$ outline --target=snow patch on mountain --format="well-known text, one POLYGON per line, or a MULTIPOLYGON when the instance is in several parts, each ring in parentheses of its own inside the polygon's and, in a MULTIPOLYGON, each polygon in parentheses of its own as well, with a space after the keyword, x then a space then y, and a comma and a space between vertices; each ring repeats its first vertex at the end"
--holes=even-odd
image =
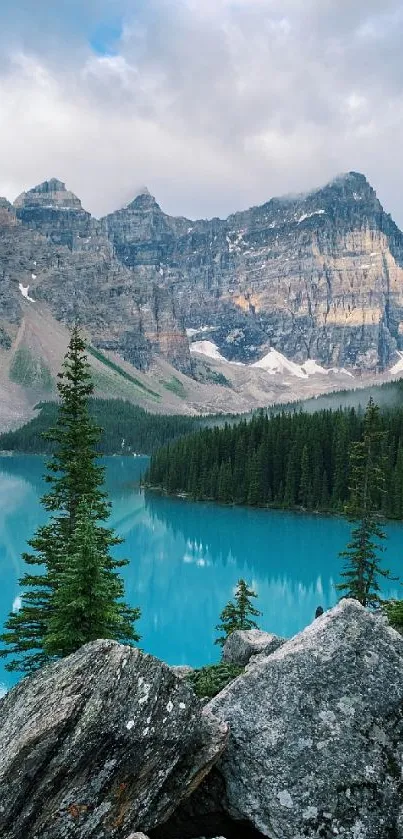
POLYGON ((321 210, 317 210, 310 213, 306 213, 301 215, 297 222, 299 224, 305 220, 312 217, 316 215, 321 215, 325 214, 326 211, 323 209, 319 209, 321 210))
MULTIPOLYGON (((218 347, 214 342, 207 340, 203 340, 190 343, 190 352, 204 355, 214 360, 224 362, 230 365, 240 366, 246 368, 253 368, 263 370, 270 376, 281 375, 291 375, 301 379, 308 379, 312 376, 320 375, 341 374, 354 378, 353 374, 344 368, 331 368, 327 369, 318 364, 314 359, 310 359, 300 365, 288 359, 281 353, 273 348, 260 360, 250 365, 240 362, 230 361, 223 356, 218 347)), ((202 327, 198 330, 189 329, 187 330, 188 337, 192 337, 196 332, 206 331, 212 329, 211 327, 202 327)), ((402 352, 401 367, 403 371, 403 354, 402 352)))
POLYGON ((288 360, 284 355, 272 348, 271 348, 269 352, 260 360, 251 365, 251 367, 263 369, 272 375, 279 374, 290 374, 300 378, 308 378, 308 373, 303 370, 302 367, 293 362, 288 360))
POLYGON ((29 301, 34 303, 35 301, 33 298, 29 296, 29 285, 25 287, 22 283, 19 283, 19 289, 23 297, 29 301))
POLYGON ((301 365, 301 368, 308 376, 318 374, 323 375, 327 375, 330 371, 326 369, 320 365, 313 359, 309 359, 301 365))
POLYGON ((210 358, 228 363, 227 359, 221 354, 217 346, 214 342, 205 340, 193 342, 190 346, 190 353, 199 353, 205 355, 210 358))
POLYGON ((398 362, 390 368, 390 373, 393 374, 397 374, 403 372, 403 352, 396 351, 399 357, 399 358, 398 362))

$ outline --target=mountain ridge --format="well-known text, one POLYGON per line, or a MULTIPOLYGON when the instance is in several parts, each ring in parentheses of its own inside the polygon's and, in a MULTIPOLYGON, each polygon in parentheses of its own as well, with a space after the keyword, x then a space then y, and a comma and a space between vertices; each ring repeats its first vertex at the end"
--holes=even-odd
MULTIPOLYGON (((193 220, 165 214, 150 191, 142 186, 128 205, 100 219, 94 218, 62 181, 54 177, 19 195, 13 204, 0 198, 0 369, 6 375, 17 334, 28 307, 35 306, 48 317, 68 326, 78 317, 93 347, 129 366, 133 377, 136 370, 146 374, 159 359, 185 376, 192 393, 198 381, 229 389, 252 396, 245 375, 258 377, 258 402, 262 400, 262 371, 252 370, 272 349, 300 367, 310 361, 311 378, 324 376, 318 369, 348 369, 356 378, 387 372, 403 350, 403 234, 383 207, 364 175, 351 171, 308 193, 272 198, 263 204, 219 218, 193 220), (222 358, 225 370, 190 349, 208 333, 222 358), (247 366, 248 370, 230 368, 228 387, 228 361, 247 366)), ((271 393, 272 383, 263 383, 263 393, 271 393)), ((222 405, 229 404, 222 392, 222 405)))

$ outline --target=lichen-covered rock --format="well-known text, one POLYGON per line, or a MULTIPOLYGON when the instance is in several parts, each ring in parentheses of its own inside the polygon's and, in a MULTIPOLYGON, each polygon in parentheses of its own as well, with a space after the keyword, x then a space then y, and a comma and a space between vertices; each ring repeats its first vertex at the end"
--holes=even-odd
POLYGON ((127 837, 127 839, 148 839, 148 838, 144 833, 136 832, 135 833, 131 833, 130 836, 127 837))
MULTIPOLYGON (((345 600, 271 655, 263 658, 210 702, 207 708, 230 725, 229 745, 214 772, 220 774, 225 784, 225 796, 220 800, 232 818, 245 819, 269 839, 299 839, 340 836, 344 839, 388 839, 402 835, 399 812, 403 798, 402 776, 403 700, 403 638, 383 621, 365 611, 357 602, 345 600)), ((204 801, 202 788, 195 793, 199 801, 204 801)), ((212 775, 207 780, 207 786, 213 784, 212 775)))
POLYGON ((166 819, 180 802, 193 791, 224 749, 227 737, 227 726, 202 709, 193 693, 183 680, 177 679, 170 668, 152 657, 132 648, 108 641, 99 641, 87 645, 73 655, 24 680, 5 697, 0 706, 0 834, 3 839, 116 839, 129 836, 137 830, 149 830, 166 819))
POLYGON ((188 665, 177 665, 175 666, 171 666, 171 668, 177 677, 182 679, 186 678, 194 672, 194 668, 193 668, 188 665))
POLYGON ((264 654, 268 655, 275 651, 280 646, 285 643, 285 639, 273 634, 261 631, 257 629, 249 630, 237 630, 230 634, 225 643, 223 649, 223 661, 241 666, 245 666, 250 661, 251 657, 260 654, 264 654))

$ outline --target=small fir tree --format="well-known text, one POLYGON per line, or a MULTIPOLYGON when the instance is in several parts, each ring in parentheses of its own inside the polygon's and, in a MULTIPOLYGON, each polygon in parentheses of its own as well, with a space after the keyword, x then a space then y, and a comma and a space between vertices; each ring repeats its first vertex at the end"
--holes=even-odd
POLYGON ((377 510, 381 507, 381 499, 385 489, 385 471, 383 449, 385 434, 381 429, 379 410, 371 397, 364 416, 363 440, 352 444, 350 454, 350 501, 346 508, 347 516, 353 524, 351 539, 346 548, 340 555, 345 558, 345 567, 341 575, 344 581, 335 587, 343 596, 357 599, 364 607, 376 607, 381 603, 379 579, 390 578, 389 572, 383 569, 378 555, 384 550, 380 542, 386 538, 377 510))
POLYGON ((248 587, 247 583, 241 578, 237 585, 234 600, 228 603, 220 614, 221 623, 216 626, 216 630, 224 634, 215 640, 215 644, 223 646, 230 634, 236 630, 246 630, 258 628, 257 623, 252 619, 261 615, 261 612, 252 605, 251 598, 257 598, 256 593, 248 587))
POLYGON ((403 635, 403 599, 397 600, 390 600, 385 603, 385 611, 391 626, 403 635))
MULTIPOLYGON (((50 485, 50 490, 42 499, 43 506, 51 515, 49 523, 39 528, 29 544, 35 553, 24 553, 23 558, 29 566, 38 569, 36 573, 26 573, 19 582, 23 592, 21 609, 9 616, 0 640, 5 646, 0 652, 0 656, 16 656, 5 665, 9 671, 18 670, 28 673, 47 663, 51 658, 47 644, 50 620, 54 618, 55 599, 61 579, 65 580, 64 576, 68 562, 77 552, 77 515, 80 508, 80 523, 82 518, 82 503, 85 502, 96 550, 96 556, 103 559, 111 571, 126 562, 114 562, 109 556, 110 547, 121 543, 114 530, 103 525, 111 512, 103 487, 104 469, 98 465, 96 447, 101 435, 101 429, 95 425, 89 414, 89 399, 94 391, 85 351, 85 345, 78 328, 74 326, 58 384, 58 390, 61 398, 56 425, 46 436, 55 443, 55 452, 48 465, 46 480, 50 485)), ((126 638, 130 641, 135 637, 129 632, 126 638)))
POLYGON ((70 554, 58 579, 58 586, 53 598, 52 613, 48 622, 44 645, 46 653, 50 656, 62 657, 70 654, 89 641, 101 638, 110 638, 127 643, 139 640, 139 635, 135 632, 133 624, 140 616, 139 609, 129 609, 123 601, 124 588, 122 579, 115 569, 122 565, 122 561, 113 561, 98 537, 97 526, 87 502, 84 498, 77 508, 75 529, 70 543, 70 554))

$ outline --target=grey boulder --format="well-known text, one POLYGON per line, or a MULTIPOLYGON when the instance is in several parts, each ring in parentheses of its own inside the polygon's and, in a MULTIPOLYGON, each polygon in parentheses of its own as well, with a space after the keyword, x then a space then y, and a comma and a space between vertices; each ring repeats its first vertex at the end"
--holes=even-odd
POLYGON ((173 665, 175 666, 171 666, 171 668, 175 674, 177 678, 183 679, 188 677, 189 676, 194 672, 194 668, 191 667, 187 665, 173 665))
POLYGON ((130 836, 127 837, 127 839, 150 839, 144 833, 136 832, 135 833, 131 833, 130 836))
POLYGON ((182 800, 194 790, 221 754, 227 741, 227 726, 203 709, 186 682, 177 678, 168 666, 138 650, 109 641, 98 641, 87 645, 73 655, 24 680, 5 697, 0 706, 0 836, 4 839, 108 839, 127 837, 139 830, 147 832, 167 818, 182 800))
POLYGON ((285 639, 279 637, 279 636, 255 629, 249 630, 237 630, 230 634, 225 643, 223 649, 223 661, 229 663, 241 666, 245 666, 250 660, 252 656, 260 654, 269 654, 273 652, 285 643, 285 639))
MULTIPOLYGON (((263 657, 213 699, 206 708, 230 726, 229 744, 217 767, 206 781, 211 788, 214 776, 223 778, 226 798, 221 801, 231 819, 246 821, 270 839, 294 839, 342 837, 346 839, 399 839, 403 836, 400 810, 403 799, 402 775, 403 705, 403 638, 383 621, 366 611, 355 601, 345 600, 267 658, 263 657)), ((204 783, 195 796, 202 801, 208 787, 204 783)))

